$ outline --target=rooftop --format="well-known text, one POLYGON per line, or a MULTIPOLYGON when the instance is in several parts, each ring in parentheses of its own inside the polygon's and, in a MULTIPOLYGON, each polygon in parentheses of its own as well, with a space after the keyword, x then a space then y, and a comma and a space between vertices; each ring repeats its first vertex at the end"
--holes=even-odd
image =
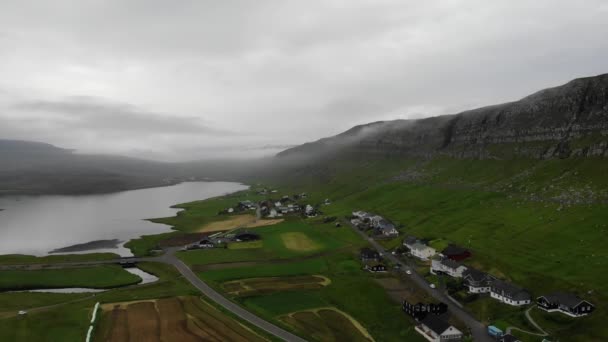
POLYGON ((427 327, 434 332, 439 335, 446 331, 450 326, 450 324, 437 316, 433 315, 428 315, 420 322, 423 324, 427 327))

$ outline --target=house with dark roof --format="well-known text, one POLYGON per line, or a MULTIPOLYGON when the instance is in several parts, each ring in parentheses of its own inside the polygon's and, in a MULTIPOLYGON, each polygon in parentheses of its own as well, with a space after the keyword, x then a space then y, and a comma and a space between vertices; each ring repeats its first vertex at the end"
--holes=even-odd
POLYGON ((472 268, 468 268, 462 275, 463 277, 464 283, 470 293, 490 293, 491 284, 495 279, 492 275, 472 268))
POLYGON ((506 334, 501 337, 500 342, 521 342, 521 340, 520 340, 514 336, 510 334, 506 334))
POLYGON ((215 245, 212 240, 208 239, 209 238, 204 238, 198 242, 199 247, 202 248, 214 248, 215 246, 215 245))
POLYGON ((399 235, 399 232, 394 225, 387 220, 383 219, 384 220, 380 220, 376 226, 376 231, 380 234, 386 237, 395 237, 399 235))
POLYGON ((442 302, 438 303, 425 303, 419 302, 415 304, 410 302, 404 299, 402 303, 402 308, 405 313, 412 317, 417 321, 424 319, 428 314, 435 315, 441 315, 446 313, 448 308, 447 304, 442 302))
POLYGON ((234 240, 238 242, 254 241, 259 240, 261 239, 259 235, 255 233, 247 231, 243 231, 238 233, 234 236, 234 240))
POLYGON ((412 245, 419 241, 415 236, 408 236, 404 239, 403 244, 404 246, 408 248, 411 248, 412 245))
POLYGON ((380 256, 378 252, 369 248, 362 248, 360 252, 360 257, 362 262, 376 261, 376 262, 380 261, 380 256))
POLYGON ((415 330, 429 341, 434 342, 457 341, 462 341, 463 333, 438 316, 434 315, 427 315, 415 328, 415 330))
POLYGON ((384 264, 380 263, 371 263, 365 265, 364 268, 366 270, 373 273, 378 273, 387 272, 387 268, 384 264))
POLYGON ((491 283, 490 288, 490 293, 491 297, 504 303, 509 305, 518 306, 530 304, 531 300, 531 296, 526 290, 504 281, 497 279, 491 283))
POLYGON ((457 261, 461 261, 467 258, 471 257, 471 252, 468 250, 464 248, 455 245, 449 244, 441 253, 444 257, 457 261))
POLYGON ((594 305, 587 301, 582 299, 574 294, 557 292, 537 298, 537 307, 548 312, 553 312, 557 311, 572 317, 580 317, 585 316, 593 312, 595 308, 594 305))
POLYGON ((434 258, 431 263, 430 272, 432 274, 439 274, 439 275, 443 274, 448 275, 455 278, 460 278, 463 276, 463 272, 467 270, 467 267, 451 259, 445 258, 440 259, 434 258))

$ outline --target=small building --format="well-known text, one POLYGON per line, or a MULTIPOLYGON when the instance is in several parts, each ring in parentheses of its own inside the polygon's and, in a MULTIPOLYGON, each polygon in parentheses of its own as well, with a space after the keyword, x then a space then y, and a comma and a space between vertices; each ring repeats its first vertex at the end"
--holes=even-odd
POLYGON ((305 208, 305 215, 309 217, 315 217, 316 215, 316 211, 312 205, 308 204, 307 204, 305 208))
POLYGON ((374 261, 380 261, 380 256, 378 252, 369 248, 362 248, 360 252, 360 255, 361 261, 365 262, 374 261))
POLYGON ((436 254, 436 252, 434 248, 427 246, 419 242, 417 242, 412 245, 410 249, 411 255, 418 258, 422 260, 428 260, 428 259, 436 254))
POLYGON ((278 216, 278 213, 276 209, 275 208, 271 208, 269 211, 269 214, 267 216, 270 218, 274 218, 278 216))
POLYGON ((251 201, 250 200, 246 200, 238 203, 237 207, 242 211, 243 210, 251 210, 256 208, 255 204, 251 201))
POLYGON ((521 342, 521 340, 520 340, 514 336, 510 334, 504 334, 500 340, 502 342, 521 342))
POLYGON ((243 242, 260 240, 262 238, 257 234, 252 232, 246 231, 245 231, 237 233, 234 237, 234 240, 238 242, 243 242))
POLYGON ((359 219, 363 220, 368 213, 363 211, 354 211, 353 213, 352 211, 352 216, 359 219))
POLYGON ((209 239, 205 238, 198 242, 199 247, 202 248, 214 248, 215 246, 215 244, 209 239))
POLYGON ((376 229, 382 236, 389 237, 395 237, 399 235, 399 232, 393 224, 386 220, 381 220, 378 224, 376 229))
POLYGON ((413 318, 417 321, 424 319, 428 314, 437 315, 441 315, 447 312, 448 307, 447 304, 441 302, 436 304, 434 303, 425 303, 419 302, 415 304, 411 303, 404 299, 402 303, 402 308, 404 312, 413 318))
POLYGON ((404 246, 410 249, 411 249, 411 246, 420 241, 414 236, 408 236, 404 239, 403 244, 404 246))
POLYGON ((415 330, 428 340, 428 341, 433 342, 456 341, 462 341, 463 333, 438 316, 432 315, 427 315, 424 319, 420 321, 420 324, 415 327, 415 330))
POLYGON ((462 276, 463 276, 465 286, 468 288, 468 292, 473 293, 489 293, 491 288, 491 283, 496 279, 489 274, 480 271, 472 268, 467 268, 467 270, 463 272, 462 276))
POLYGON ((457 261, 461 261, 467 258, 471 257, 471 252, 468 250, 464 248, 455 245, 449 244, 441 253, 444 257, 457 261))
POLYGON ((514 306, 518 306, 530 304, 531 300, 531 296, 526 290, 504 281, 497 279, 491 283, 490 289, 490 293, 491 297, 504 303, 514 306))
POLYGON ((467 270, 467 267, 451 259, 445 258, 440 259, 433 259, 431 265, 430 272, 433 274, 445 274, 455 278, 459 278, 463 277, 463 272, 467 270))
POLYGON ((364 268, 366 270, 373 273, 378 273, 387 272, 387 268, 384 264, 380 263, 373 263, 369 264, 366 264, 364 268))
POLYGON ((374 215, 370 217, 369 217, 371 224, 374 228, 378 228, 380 224, 380 222, 385 221, 385 220, 382 216, 378 215, 374 215))
POLYGON ((560 312, 572 317, 580 317, 585 316, 593 312, 595 308, 594 305, 587 301, 582 299, 574 294, 557 292, 537 298, 537 307, 548 312, 560 312))

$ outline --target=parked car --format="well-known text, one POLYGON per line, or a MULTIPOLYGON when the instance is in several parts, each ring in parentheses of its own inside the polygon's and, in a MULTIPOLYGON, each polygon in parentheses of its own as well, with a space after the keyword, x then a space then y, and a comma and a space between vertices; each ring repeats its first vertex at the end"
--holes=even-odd
POLYGON ((435 284, 431 283, 429 286, 431 287, 429 288, 435 289, 436 288, 435 284))
POLYGON ((412 271, 411 270, 407 270, 406 273, 406 274, 411 275, 412 273, 412 271))

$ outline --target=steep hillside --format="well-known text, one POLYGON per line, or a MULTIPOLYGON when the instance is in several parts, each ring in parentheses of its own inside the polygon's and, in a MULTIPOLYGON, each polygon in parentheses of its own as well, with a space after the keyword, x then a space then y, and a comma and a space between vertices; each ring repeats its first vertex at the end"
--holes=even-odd
POLYGON ((499 159, 518 157, 541 159, 579 157, 608 157, 608 74, 598 76, 576 79, 562 86, 544 90, 515 102, 481 108, 456 114, 416 120, 403 120, 374 123, 356 127, 337 136, 302 145, 279 153, 280 158, 297 159, 349 149, 358 153, 430 158, 438 156, 447 156, 456 158, 499 159))

